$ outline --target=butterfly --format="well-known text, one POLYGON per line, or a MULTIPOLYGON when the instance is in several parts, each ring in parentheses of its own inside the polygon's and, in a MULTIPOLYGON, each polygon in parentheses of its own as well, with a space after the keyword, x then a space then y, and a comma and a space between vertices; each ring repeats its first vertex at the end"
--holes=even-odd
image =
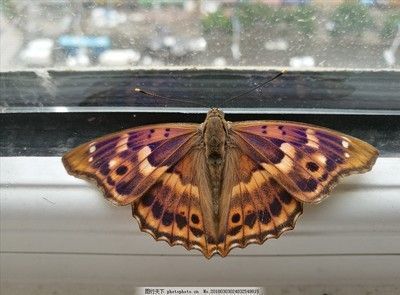
POLYGON ((141 230, 149 233, 157 240, 167 241, 171 245, 182 245, 189 250, 198 248, 208 259, 215 254, 226 256, 235 247, 243 248, 252 243, 262 244, 268 238, 278 238, 283 232, 293 229, 298 218, 302 213, 302 203, 317 203, 325 199, 341 177, 349 174, 370 171, 379 153, 373 146, 359 139, 325 128, 302 123, 283 121, 254 121, 232 122, 226 121, 221 110, 214 108, 209 111, 203 124, 173 123, 143 126, 125 130, 102 137, 81 145, 64 155, 62 161, 67 171, 74 176, 96 181, 107 199, 117 205, 131 205, 133 215, 137 220, 141 230))

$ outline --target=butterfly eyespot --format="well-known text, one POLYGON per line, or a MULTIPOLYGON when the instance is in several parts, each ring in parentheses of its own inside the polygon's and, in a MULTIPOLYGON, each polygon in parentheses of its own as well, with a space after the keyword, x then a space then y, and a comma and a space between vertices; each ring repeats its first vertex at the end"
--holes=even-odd
POLYGON ((121 166, 116 169, 116 173, 119 175, 123 175, 127 172, 128 168, 124 165, 121 166))
POLYGON ((147 138, 149 139, 153 136, 151 134, 148 134, 147 138))
POLYGON ((165 131, 168 132, 170 131, 170 128, 166 128, 165 131))
POLYGON ((234 223, 238 223, 239 222, 241 217, 240 214, 236 213, 231 217, 231 221, 234 223))
POLYGON ((93 157, 90 157, 88 161, 88 162, 92 162, 93 161, 93 157))
POLYGON ((154 129, 150 129, 150 133, 154 133, 156 131, 154 129))
POLYGON ((198 224, 200 222, 199 218, 196 214, 192 214, 191 216, 191 220, 194 224, 198 224))
POLYGON ((263 130, 262 133, 265 134, 268 132, 265 130, 263 130))
POLYGON ((349 158, 350 157, 349 153, 345 152, 347 153, 344 154, 346 158, 349 158))
POLYGON ((312 162, 307 162, 306 165, 307 169, 313 172, 315 172, 319 170, 319 166, 316 163, 312 162))
POLYGON ((93 145, 89 148, 89 152, 92 153, 96 151, 96 147, 97 146, 93 145))
POLYGON ((164 137, 168 137, 169 135, 169 133, 165 133, 164 136, 164 137))
POLYGON ((264 125, 260 127, 263 129, 267 129, 267 127, 268 126, 264 125))

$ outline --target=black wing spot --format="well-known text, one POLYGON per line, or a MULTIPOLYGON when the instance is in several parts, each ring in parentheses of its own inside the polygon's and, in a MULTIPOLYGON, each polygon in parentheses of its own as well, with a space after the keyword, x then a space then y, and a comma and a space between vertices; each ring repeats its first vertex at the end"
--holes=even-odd
POLYGON ((193 214, 191 216, 191 220, 194 224, 198 224, 200 221, 199 217, 197 216, 199 215, 193 214))
POLYGON ((239 213, 235 213, 231 218, 231 221, 234 223, 238 223, 240 221, 241 217, 239 213))

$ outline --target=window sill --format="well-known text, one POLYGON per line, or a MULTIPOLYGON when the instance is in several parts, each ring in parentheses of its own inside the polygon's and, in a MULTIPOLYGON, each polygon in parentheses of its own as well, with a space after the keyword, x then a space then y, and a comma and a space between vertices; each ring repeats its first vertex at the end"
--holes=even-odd
POLYGON ((253 245, 243 249, 236 249, 225 259, 214 258, 208 263, 197 250, 189 252, 178 246, 170 248, 165 242, 155 242, 148 234, 140 233, 128 207, 115 207, 101 197, 101 193, 85 182, 69 176, 65 171, 59 157, 1 157, 1 229, 2 281, 44 281, 57 282, 62 276, 53 274, 56 262, 68 269, 68 280, 76 282, 100 282, 106 277, 114 282, 129 282, 133 285, 158 284, 179 284, 181 278, 187 284, 200 282, 241 284, 240 282, 260 284, 279 281, 279 284, 340 284, 347 281, 366 283, 396 283, 398 279, 397 269, 400 262, 399 244, 400 202, 398 196, 400 185, 397 179, 397 171, 400 164, 400 158, 379 158, 373 170, 366 174, 350 176, 339 185, 329 199, 318 205, 306 205, 304 215, 300 217, 295 230, 287 233, 277 240, 272 239, 261 246, 253 245), (175 274, 168 274, 173 263, 175 274), (285 277, 279 271, 285 269, 285 277), (90 267, 90 277, 86 268, 90 267))

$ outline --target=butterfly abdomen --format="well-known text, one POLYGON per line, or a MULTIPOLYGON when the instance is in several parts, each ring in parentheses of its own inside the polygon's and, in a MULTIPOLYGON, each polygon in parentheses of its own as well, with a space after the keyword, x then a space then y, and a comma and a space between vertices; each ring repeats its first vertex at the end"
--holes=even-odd
POLYGON ((223 117, 223 113, 216 109, 214 109, 209 112, 204 125, 203 136, 205 147, 205 153, 207 164, 209 182, 211 186, 213 207, 215 216, 218 215, 219 200, 221 188, 223 170, 225 161, 226 137, 227 137, 226 130, 226 122, 223 117))

